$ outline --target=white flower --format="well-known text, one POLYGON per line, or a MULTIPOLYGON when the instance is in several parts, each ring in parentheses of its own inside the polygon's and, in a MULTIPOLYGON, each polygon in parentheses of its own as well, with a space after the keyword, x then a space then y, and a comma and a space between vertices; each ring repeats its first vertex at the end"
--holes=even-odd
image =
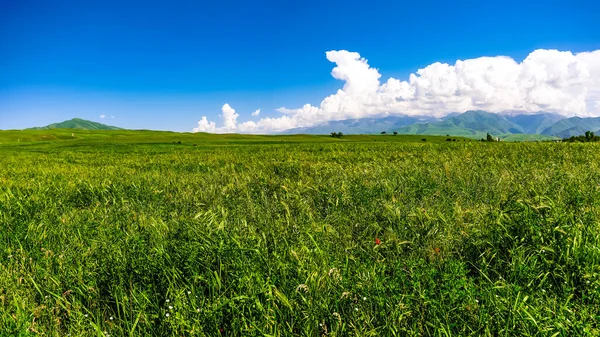
POLYGON ((173 309, 173 306, 170 306, 168 307, 170 311, 171 310, 173 309))
POLYGON ((166 303, 169 303, 171 301, 168 299, 166 299, 166 303))
POLYGON ((111 315, 109 319, 111 320, 114 320, 114 317, 112 316, 111 315))
POLYGON ((296 291, 300 291, 301 290, 306 293, 307 292, 309 291, 309 287, 305 284, 300 284, 296 289, 296 291))
POLYGON ((165 316, 168 317, 171 315, 168 313, 167 312, 165 316))
POLYGON ((190 295, 191 293, 191 291, 187 291, 187 294, 190 295))
POLYGON ((589 279, 587 282, 586 280, 586 284, 589 284, 590 283, 589 279))
POLYGON ((367 299, 367 297, 363 297, 363 301, 366 301, 367 299))
POLYGON ((476 298, 475 301, 476 303, 480 303, 479 302, 476 298))
POLYGON ((85 314, 84 317, 88 317, 88 314, 85 314))
POLYGON ((547 291, 545 289, 541 289, 543 290, 541 291, 545 293, 547 291))
POLYGON ((359 311, 358 307, 355 307, 355 311, 359 311))
POLYGON ((196 312, 200 312, 201 310, 202 309, 198 308, 197 307, 196 312))

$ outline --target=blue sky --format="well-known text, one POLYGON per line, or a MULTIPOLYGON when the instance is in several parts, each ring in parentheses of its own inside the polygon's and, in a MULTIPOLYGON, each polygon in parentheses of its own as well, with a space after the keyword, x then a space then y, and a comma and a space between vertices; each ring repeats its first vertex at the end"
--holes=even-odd
POLYGON ((556 49, 575 53, 600 50, 600 24, 597 16, 600 6, 596 1, 474 1, 470 2, 426 1, 403 2, 395 1, 193 1, 188 2, 122 1, 70 1, 0 0, 0 129, 25 128, 79 117, 124 127, 182 131, 191 131, 202 116, 218 122, 224 103, 236 109, 240 121, 282 116, 275 109, 282 107, 297 109, 308 103, 318 107, 323 98, 341 89, 345 82, 333 78, 330 73, 337 63, 328 61, 324 53, 331 50, 346 50, 358 53, 367 60, 370 67, 379 69, 382 84, 390 77, 406 81, 411 73, 437 62, 448 63, 485 56, 507 55, 519 63, 537 49, 556 49), (261 109, 260 117, 249 116, 255 109, 261 109))

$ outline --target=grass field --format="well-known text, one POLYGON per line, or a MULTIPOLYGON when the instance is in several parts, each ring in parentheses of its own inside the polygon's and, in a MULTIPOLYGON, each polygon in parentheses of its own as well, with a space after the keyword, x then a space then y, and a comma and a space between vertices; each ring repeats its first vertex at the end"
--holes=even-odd
POLYGON ((350 136, 339 139, 323 136, 259 136, 184 134, 140 131, 81 132, 59 131, 1 131, 0 141, 0 336, 465 336, 600 336, 600 145, 571 143, 519 143, 445 142, 446 137, 416 136, 350 136))

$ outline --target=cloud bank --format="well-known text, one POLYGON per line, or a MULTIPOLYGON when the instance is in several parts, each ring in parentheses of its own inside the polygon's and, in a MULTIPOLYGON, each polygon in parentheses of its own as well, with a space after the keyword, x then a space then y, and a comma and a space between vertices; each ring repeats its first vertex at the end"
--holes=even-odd
MULTIPOLYGON (((318 107, 307 104, 300 108, 292 109, 283 107, 276 110, 283 115, 277 118, 263 118, 257 121, 237 122, 238 115, 232 107, 226 104, 222 107, 221 127, 203 117, 193 131, 219 133, 237 132, 244 133, 272 133, 292 128, 313 126, 326 121, 393 115, 429 116, 442 117, 450 113, 477 109, 495 112, 514 110, 529 112, 545 111, 558 113, 568 116, 600 116, 600 50, 575 54, 569 51, 547 50, 540 49, 532 52, 520 63, 507 56, 485 57, 456 61, 453 65, 436 62, 410 75, 406 82, 391 77, 384 82, 380 82, 381 74, 357 53, 344 50, 326 52, 326 59, 336 64, 330 75, 344 82, 342 89, 323 99, 318 107)), ((257 116, 260 110, 256 110, 251 116, 257 116)))

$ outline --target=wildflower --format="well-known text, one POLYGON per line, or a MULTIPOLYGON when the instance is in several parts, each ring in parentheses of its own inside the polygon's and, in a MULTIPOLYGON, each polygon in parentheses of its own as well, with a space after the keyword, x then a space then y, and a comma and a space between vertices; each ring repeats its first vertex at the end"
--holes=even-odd
POLYGON ((359 308, 357 307, 355 307, 355 311, 359 311, 359 308))
POLYGON ((476 298, 475 301, 476 303, 480 303, 479 302, 476 298))
POLYGON ((171 301, 168 299, 166 299, 166 303, 169 303, 171 301))
POLYGON ((200 312, 201 310, 202 309, 198 308, 197 307, 196 312, 200 312))
POLYGON ((376 245, 380 245, 381 244, 381 240, 378 238, 376 238, 375 241, 376 245))
POLYGON ((544 289, 542 289, 542 292, 545 293, 547 291, 544 289))
POLYGON ((112 316, 111 315, 109 319, 111 320, 114 320, 114 317, 112 316))
POLYGON ((172 310, 173 308, 173 306, 168 306, 169 310, 172 310))
POLYGON ((168 313, 166 313, 165 316, 168 317, 171 315, 168 313))
POLYGON ((190 295, 191 293, 191 291, 187 291, 187 294, 190 295))
POLYGON ((341 296, 341 299, 346 298, 348 297, 349 293, 350 292, 343 292, 341 296))
POLYGON ((588 280, 587 279, 586 284, 589 284, 591 282, 588 280))
POLYGON ((333 278, 334 280, 338 281, 342 278, 341 277, 339 270, 336 268, 331 268, 328 273, 329 277, 333 278))
POLYGON ((85 315, 83 316, 87 318, 88 316, 88 314, 83 314, 85 315))
POLYGON ((332 316, 338 320, 338 322, 341 322, 341 315, 340 317, 339 313, 335 312, 331 315, 334 315, 332 316))
POLYGON ((366 301, 367 299, 367 297, 363 297, 363 301, 366 301))
POLYGON ((296 289, 296 291, 300 291, 301 290, 306 293, 307 292, 309 291, 309 287, 305 284, 300 284, 296 289))

